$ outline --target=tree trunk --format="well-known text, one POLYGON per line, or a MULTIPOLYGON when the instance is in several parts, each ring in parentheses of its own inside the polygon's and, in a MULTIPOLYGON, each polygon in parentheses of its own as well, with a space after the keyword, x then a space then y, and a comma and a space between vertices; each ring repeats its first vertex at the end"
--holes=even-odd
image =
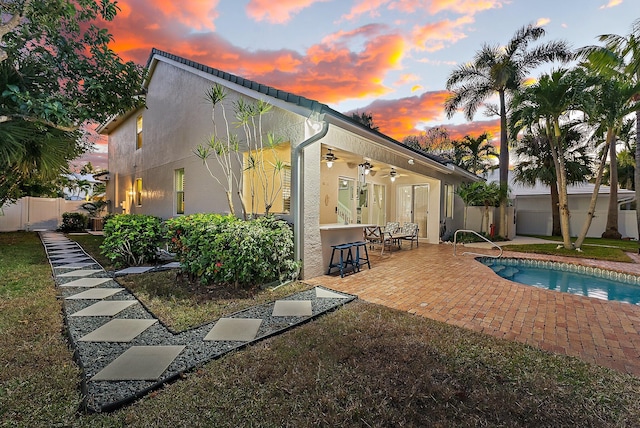
POLYGON ((553 131, 551 131, 551 124, 547 125, 547 131, 548 135, 554 135, 551 139, 551 151, 557 175, 558 201, 560 220, 561 233, 563 240, 563 245, 565 249, 573 249, 570 234, 570 213, 568 203, 568 197, 566 171, 564 153, 561 148, 559 143, 561 133, 558 119, 556 118, 553 123, 553 131))
POLYGON ((606 226, 605 231, 601 234, 602 238, 615 239, 621 239, 622 237, 618 230, 618 169, 617 160, 616 145, 614 141, 611 141, 609 148, 610 182, 610 189, 608 209, 606 226))
POLYGON ((603 156, 595 179, 594 188, 585 220, 581 231, 575 243, 575 247, 579 250, 588 232, 593 218, 598 196, 599 188, 601 183, 608 150, 612 140, 616 137, 611 129, 608 129, 607 133, 607 137, 604 150, 603 151, 603 156))
POLYGON ((234 215, 235 217, 235 211, 233 202, 232 197, 232 193, 231 191, 227 191, 226 194, 227 199, 230 210, 231 215, 234 215))
MULTIPOLYGON (((636 213, 638 236, 638 241, 640 244, 640 166, 640 145, 638 141, 636 142, 635 161, 635 166, 634 177, 635 187, 636 209, 636 213)), ((640 109, 636 113, 636 136, 640 135, 640 109)), ((640 253, 640 246, 637 252, 640 253)))
POLYGON ((498 224, 499 226, 499 235, 506 239, 507 235, 507 210, 508 194, 506 190, 508 188, 509 166, 509 152, 508 145, 507 124, 506 103, 504 90, 499 92, 500 108, 500 123, 501 131, 500 140, 499 169, 500 173, 499 176, 501 189, 505 190, 503 198, 500 203, 498 224))
POLYGON ((560 236, 562 235, 560 223, 559 199, 558 188, 558 184, 555 178, 550 184, 551 207, 552 219, 552 236, 560 236))

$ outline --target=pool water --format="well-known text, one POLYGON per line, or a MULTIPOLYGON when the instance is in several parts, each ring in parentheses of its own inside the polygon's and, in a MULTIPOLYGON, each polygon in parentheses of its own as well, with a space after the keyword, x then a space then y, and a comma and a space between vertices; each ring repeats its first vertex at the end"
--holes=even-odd
POLYGON ((617 301, 640 305, 640 288, 637 277, 605 270, 554 262, 546 262, 518 259, 503 259, 479 258, 478 260, 489 267, 501 277, 516 282, 541 288, 612 301, 617 301))

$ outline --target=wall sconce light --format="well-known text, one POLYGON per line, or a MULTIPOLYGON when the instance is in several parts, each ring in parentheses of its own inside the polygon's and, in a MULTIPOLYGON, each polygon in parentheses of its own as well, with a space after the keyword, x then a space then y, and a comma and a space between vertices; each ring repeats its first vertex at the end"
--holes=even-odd
POLYGON ((329 151, 323 157, 323 158, 326 162, 328 168, 331 168, 333 165, 334 161, 338 159, 332 152, 332 149, 326 149, 329 151))

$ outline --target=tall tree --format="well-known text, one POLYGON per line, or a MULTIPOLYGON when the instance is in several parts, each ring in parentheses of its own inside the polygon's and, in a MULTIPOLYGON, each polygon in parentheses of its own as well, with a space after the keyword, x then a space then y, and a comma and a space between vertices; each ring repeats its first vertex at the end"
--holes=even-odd
MULTIPOLYGON (((640 19, 636 19, 632 25, 630 34, 623 36, 612 34, 603 34, 598 37, 599 41, 605 44, 601 46, 589 46, 582 48, 579 52, 583 57, 588 59, 592 67, 599 72, 627 81, 632 85, 640 84, 640 19)), ((636 200, 640 200, 640 169, 636 168, 634 177, 636 196, 636 200)), ((636 135, 640 135, 640 106, 635 109, 636 123, 636 135)), ((640 146, 636 144, 635 159, 636 165, 640 164, 640 146)), ((640 90, 631 95, 633 101, 640 101, 640 90)), ((637 226, 640 234, 640 210, 636 210, 637 226)))
MULTIPOLYGON (((617 192, 618 188, 616 143, 624 128, 625 117, 634 112, 637 108, 638 102, 632 102, 632 96, 640 89, 640 83, 632 83, 627 80, 621 80, 614 76, 605 74, 599 74, 592 77, 594 82, 593 91, 595 102, 586 106, 585 110, 589 123, 596 127, 595 135, 604 135, 603 160, 595 180, 596 190, 600 184, 604 170, 604 165, 608 152, 610 168, 610 191, 606 227, 601 237, 616 239, 621 238, 618 228, 618 201, 617 192)), ((575 246, 579 249, 587 234, 597 201, 597 194, 594 188, 586 221, 581 232, 576 241, 575 246)))
POLYGON ((17 185, 28 176, 15 173, 24 170, 23 166, 30 163, 36 167, 27 175, 31 178, 56 174, 67 169, 67 162, 86 149, 79 128, 87 121, 101 122, 111 116, 141 105, 143 101, 137 97, 141 87, 143 72, 141 67, 132 62, 125 62, 108 47, 113 38, 107 30, 96 25, 100 20, 110 21, 116 16, 118 9, 114 0, 0 0, 1 19, 0 24, 0 167, 10 175, 0 180, 0 205, 7 201, 17 185), (34 158, 33 133, 55 139, 58 144, 39 147, 40 159, 34 158))
POLYGON ((453 143, 461 161, 457 165, 477 175, 485 175, 492 167, 491 158, 497 158, 498 154, 489 140, 489 134, 485 132, 474 138, 467 135, 460 140, 453 143))
MULTIPOLYGON (((515 144, 514 149, 517 159, 514 171, 514 181, 525 185, 534 186, 538 183, 549 186, 552 218, 552 236, 561 236, 558 184, 556 172, 551 151, 551 136, 547 135, 544 127, 534 126, 525 133, 515 144)), ((562 143, 566 148, 564 152, 567 181, 570 184, 582 182, 591 174, 591 168, 592 160, 588 153, 588 145, 582 141, 582 135, 571 124, 562 125, 561 133, 562 143)))
POLYGON ((373 113, 369 112, 364 112, 360 113, 355 111, 351 116, 352 119, 373 130, 379 131, 379 127, 374 124, 373 113))
POLYGON ((574 248, 571 242, 569 226, 568 184, 565 149, 562 138, 561 118, 568 116, 571 112, 580 111, 593 102, 588 91, 589 82, 585 73, 581 70, 558 69, 547 74, 543 74, 536 83, 527 87, 514 97, 510 121, 511 129, 514 134, 523 129, 531 129, 537 126, 542 127, 546 135, 550 136, 550 149, 558 182, 558 192, 560 216, 560 223, 563 240, 563 246, 567 249, 574 248))
MULTIPOLYGON (((472 61, 459 66, 450 75, 447 81, 447 89, 452 92, 445 102, 445 111, 448 117, 452 117, 458 109, 462 108, 467 119, 472 120, 477 110, 491 97, 497 95, 499 100, 499 113, 501 126, 500 139, 500 184, 504 190, 508 185, 509 155, 507 125, 507 113, 508 97, 520 89, 530 70, 541 64, 558 60, 564 61, 572 58, 572 54, 567 44, 561 41, 551 41, 530 49, 530 44, 544 36, 545 32, 543 28, 529 25, 519 29, 505 46, 484 44, 476 54, 472 61)), ((506 195, 500 206, 499 234, 506 237, 506 195)))

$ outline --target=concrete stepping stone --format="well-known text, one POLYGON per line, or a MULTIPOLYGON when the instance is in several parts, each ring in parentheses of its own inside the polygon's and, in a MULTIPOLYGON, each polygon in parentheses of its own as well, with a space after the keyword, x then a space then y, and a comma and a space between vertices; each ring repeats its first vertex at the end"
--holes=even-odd
POLYGON ((61 287, 86 287, 88 288, 97 286, 105 283, 111 281, 111 278, 81 278, 62 284, 58 285, 61 287))
POLYGON ((59 250, 54 250, 48 251, 49 256, 54 256, 72 254, 84 254, 83 250, 77 249, 69 249, 71 250, 61 249, 63 250, 57 249, 59 250))
POLYGON ((135 266, 133 267, 129 267, 115 272, 115 276, 116 275, 139 274, 147 272, 155 268, 151 267, 139 266, 135 266))
POLYGON ((130 348, 90 379, 90 381, 117 381, 132 380, 151 381, 158 380, 162 374, 185 347, 183 344, 178 346, 134 346, 130 348))
POLYGON ((180 262, 171 262, 161 266, 162 268, 169 269, 180 268, 180 262))
POLYGON ((104 270, 100 269, 91 269, 89 270, 77 270, 60 274, 56 275, 59 277, 84 277, 92 275, 98 273, 104 272, 104 270))
POLYGON ((350 298, 350 296, 346 296, 323 288, 317 287, 315 289, 317 298, 335 298, 346 299, 350 298))
POLYGON ((66 258, 55 260, 50 260, 51 263, 60 264, 66 264, 90 260, 90 258, 86 256, 82 257, 78 257, 66 258))
POLYGON ((130 342, 143 332, 158 321, 154 319, 115 319, 110 321, 88 334, 80 338, 79 341, 90 342, 130 342))
POLYGON ((101 301, 96 303, 70 315, 71 317, 90 316, 114 316, 130 306, 137 304, 138 300, 130 300, 118 301, 111 300, 107 301, 101 301))
POLYGON ((123 288, 92 288, 87 290, 73 295, 65 298, 65 300, 101 300, 105 298, 113 296, 121 291, 126 290, 123 288))
POLYGON ((249 341, 254 340, 262 322, 262 319, 234 318, 221 318, 216 323, 209 333, 204 338, 205 341, 249 341))
POLYGON ((54 269, 78 269, 98 264, 95 262, 74 262, 66 264, 62 265, 54 266, 53 265, 54 269))
POLYGON ((311 301, 307 300, 279 300, 275 302, 272 314, 272 316, 312 316, 312 310, 311 301))

